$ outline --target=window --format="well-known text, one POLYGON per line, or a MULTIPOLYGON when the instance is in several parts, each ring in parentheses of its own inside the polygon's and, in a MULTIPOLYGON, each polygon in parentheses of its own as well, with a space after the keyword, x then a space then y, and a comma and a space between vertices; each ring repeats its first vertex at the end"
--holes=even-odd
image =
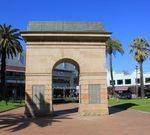
POLYGON ((145 83, 150 83, 150 76, 149 78, 145 78, 145 83))
POLYGON ((135 78, 135 81, 138 85, 140 83, 140 79, 138 77, 136 80, 135 78))
MULTIPOLYGON (((110 79, 110 85, 112 85, 112 81, 110 79)), ((114 83, 115 86, 115 80, 113 81, 114 83)))
POLYGON ((119 85, 123 84, 123 80, 117 80, 117 84, 119 85))
POLYGON ((131 79, 125 79, 125 84, 131 84, 131 79))
POLYGON ((6 74, 6 79, 9 80, 24 80, 25 78, 25 73, 23 72, 17 72, 7 71, 6 74))

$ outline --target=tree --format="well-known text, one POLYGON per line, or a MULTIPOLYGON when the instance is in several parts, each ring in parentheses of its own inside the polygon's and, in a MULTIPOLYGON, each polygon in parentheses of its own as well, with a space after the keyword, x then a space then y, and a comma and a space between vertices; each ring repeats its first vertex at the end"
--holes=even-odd
POLYGON ((113 93, 114 95, 115 93, 115 89, 114 87, 115 83, 114 85, 113 72, 112 57, 113 54, 115 57, 116 52, 118 52, 122 54, 124 54, 124 49, 123 51, 122 45, 119 41, 111 38, 109 38, 106 44, 107 44, 106 48, 106 52, 108 56, 109 54, 109 62, 110 70, 111 82, 113 93))
POLYGON ((1 66, 1 77, 2 91, 3 89, 2 94, 4 98, 5 96, 6 103, 7 105, 8 96, 6 86, 6 58, 10 58, 11 56, 13 59, 14 55, 15 57, 20 53, 22 53, 23 49, 21 45, 20 41, 24 39, 21 36, 19 29, 13 29, 11 25, 2 24, 4 25, 0 25, 0 50, 1 66))
POLYGON ((145 96, 144 88, 143 77, 143 63, 150 55, 150 46, 148 42, 148 41, 143 38, 139 37, 138 37, 134 39, 130 46, 131 47, 130 52, 131 53, 132 53, 135 60, 139 63, 140 71, 140 84, 141 94, 141 98, 144 98, 145 96))

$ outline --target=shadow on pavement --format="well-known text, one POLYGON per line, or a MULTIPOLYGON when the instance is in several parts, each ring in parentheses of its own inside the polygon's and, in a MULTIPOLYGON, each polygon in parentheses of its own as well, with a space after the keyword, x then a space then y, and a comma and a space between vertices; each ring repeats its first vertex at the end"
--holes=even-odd
MULTIPOLYGON (((43 127, 50 126, 55 122, 61 122, 62 119, 72 119, 71 116, 72 113, 76 113, 78 111, 78 107, 74 107, 76 108, 60 110, 56 110, 53 115, 54 116, 39 117, 33 118, 25 117, 25 115, 23 114, 18 114, 6 113, 7 112, 0 114, 0 130, 2 129, 7 130, 11 132, 13 132, 21 130, 26 128, 32 124, 34 123, 35 124, 40 127, 43 127)), ((109 107, 109 114, 114 114, 125 110, 132 107, 133 106, 137 106, 137 104, 129 103, 126 103, 122 104, 116 105, 109 107)))
POLYGON ((54 111, 54 117, 68 115, 69 114, 78 112, 78 107, 77 107, 70 109, 60 110, 54 111))
MULTIPOLYGON (((50 104, 46 102, 43 96, 43 95, 40 94, 40 99, 37 99, 41 102, 38 102, 43 104, 39 104, 39 106, 36 105, 38 104, 35 104, 31 97, 26 92, 26 100, 25 113, 26 115, 23 114, 23 112, 19 114, 20 113, 13 113, 7 112, 0 114, 0 130, 2 129, 7 130, 11 132, 15 132, 16 131, 21 130, 29 126, 29 125, 34 123, 35 124, 40 127, 44 127, 52 125, 52 123, 57 122, 61 122, 61 119, 72 119, 70 116, 71 113, 74 113, 78 111, 78 108, 74 107, 75 108, 69 109, 67 108, 62 110, 58 110, 54 111, 54 114, 51 114, 50 109, 50 104), (40 117, 39 113, 40 114, 44 113, 47 112, 48 115, 43 117, 40 117), (27 116, 32 116, 30 117, 25 117, 27 116)), ((14 112, 16 110, 12 111, 14 112)))
POLYGON ((74 113, 78 111, 78 108, 72 108, 74 109, 70 109, 55 111, 53 116, 39 117, 33 118, 25 117, 24 114, 10 114, 12 113, 4 114, 0 114, 0 129, 3 129, 13 132, 20 130, 21 130, 28 127, 29 125, 34 123, 35 124, 39 126, 40 127, 44 127, 52 125, 53 122, 61 122, 61 119, 72 119, 69 114, 74 113))
POLYGON ((122 103, 124 104, 120 104, 109 107, 109 114, 114 114, 128 109, 134 106, 137 106, 137 104, 131 103, 122 103))

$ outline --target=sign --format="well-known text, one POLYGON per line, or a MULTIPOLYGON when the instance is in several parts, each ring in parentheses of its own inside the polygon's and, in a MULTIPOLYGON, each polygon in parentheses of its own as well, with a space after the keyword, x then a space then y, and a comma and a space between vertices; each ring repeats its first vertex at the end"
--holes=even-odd
POLYGON ((90 84, 88 85, 89 99, 89 104, 99 104, 100 102, 100 85, 98 84, 90 84))

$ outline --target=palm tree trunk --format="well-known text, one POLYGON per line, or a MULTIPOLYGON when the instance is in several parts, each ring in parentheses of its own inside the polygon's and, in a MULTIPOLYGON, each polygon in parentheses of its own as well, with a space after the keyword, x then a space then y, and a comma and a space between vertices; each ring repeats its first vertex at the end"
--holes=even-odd
POLYGON ((141 98, 144 98, 145 96, 144 88, 143 77, 143 62, 141 62, 139 63, 140 67, 140 79, 141 93, 141 98))
POLYGON ((112 60, 112 54, 108 55, 111 57, 109 57, 110 67, 110 71, 111 83, 112 87, 113 95, 115 95, 115 89, 114 84, 113 73, 112 60))
POLYGON ((6 51, 4 50, 2 51, 1 64, 1 78, 2 90, 2 94, 4 98, 5 96, 6 103, 7 105, 7 98, 6 85, 6 51))

